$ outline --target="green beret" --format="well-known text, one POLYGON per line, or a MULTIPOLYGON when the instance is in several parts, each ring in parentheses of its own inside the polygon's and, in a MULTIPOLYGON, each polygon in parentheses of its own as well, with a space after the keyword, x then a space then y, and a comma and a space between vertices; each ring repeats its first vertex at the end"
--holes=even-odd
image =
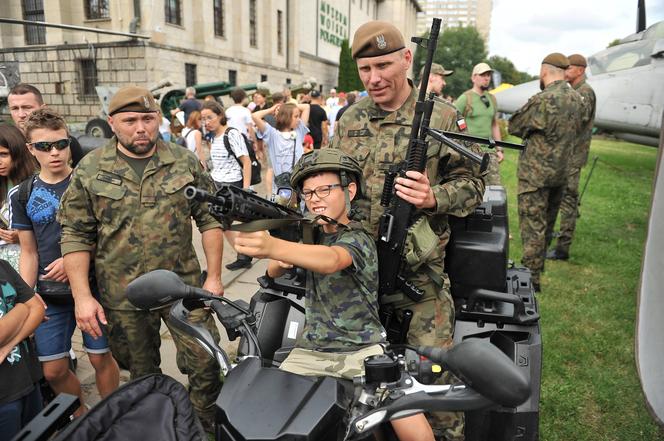
MULTIPOLYGON (((437 63, 432 63, 430 71, 430 74, 436 74, 442 76, 448 76, 452 75, 454 71, 452 70, 445 70, 445 68, 441 65, 437 63)), ((420 72, 420 78, 422 77, 424 70, 424 66, 423 66, 420 72)))
POLYGON ((109 116, 123 112, 139 112, 143 113, 154 112, 158 112, 160 109, 151 93, 147 89, 135 86, 125 86, 118 90, 109 102, 108 112, 109 116))
POLYGON ((567 57, 560 53, 552 53, 543 58, 542 64, 547 64, 563 69, 567 69, 570 63, 567 57))
POLYGON ((375 57, 392 53, 404 48, 405 46, 403 35, 393 24, 382 21, 371 21, 360 26, 357 30, 354 35, 352 46, 352 59, 362 58, 375 57))
POLYGON ((573 54, 568 57, 570 65, 576 66, 587 67, 587 62, 585 57, 579 54, 573 54))

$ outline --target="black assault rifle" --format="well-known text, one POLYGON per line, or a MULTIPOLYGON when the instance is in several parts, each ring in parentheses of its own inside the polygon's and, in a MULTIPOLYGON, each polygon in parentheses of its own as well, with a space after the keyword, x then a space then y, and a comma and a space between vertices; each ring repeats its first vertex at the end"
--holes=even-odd
POLYGON ((185 198, 209 203, 209 210, 212 216, 220 222, 224 230, 231 230, 248 232, 287 227, 305 219, 300 212, 267 200, 252 192, 227 184, 222 184, 215 194, 190 186, 185 188, 185 198), (242 224, 231 225, 236 221, 242 224))
POLYGON ((379 294, 384 295, 392 294, 398 289, 415 301, 420 301, 424 294, 401 274, 402 258, 408 231, 416 219, 416 206, 398 197, 394 197, 394 184, 397 176, 406 177, 406 171, 425 172, 428 135, 437 141, 444 144, 466 158, 480 165, 480 172, 486 171, 491 157, 487 154, 479 154, 451 140, 452 137, 466 141, 480 142, 491 147, 499 146, 523 149, 521 145, 474 137, 467 135, 433 129, 429 127, 434 104, 433 98, 426 99, 426 90, 440 29, 441 20, 434 17, 428 39, 413 36, 410 40, 428 50, 415 110, 406 158, 404 162, 391 166, 386 174, 381 200, 381 205, 386 208, 380 219, 377 245, 379 261, 379 294))

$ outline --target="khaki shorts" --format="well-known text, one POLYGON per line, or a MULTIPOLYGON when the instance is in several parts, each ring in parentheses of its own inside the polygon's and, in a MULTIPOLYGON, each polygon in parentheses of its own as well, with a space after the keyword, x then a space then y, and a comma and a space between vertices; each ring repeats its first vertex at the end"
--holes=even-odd
POLYGON ((300 375, 311 376, 328 376, 352 380, 355 376, 364 374, 364 359, 369 356, 383 354, 384 350, 383 346, 376 344, 357 351, 341 352, 327 352, 298 348, 294 348, 289 355, 280 366, 280 369, 300 375))

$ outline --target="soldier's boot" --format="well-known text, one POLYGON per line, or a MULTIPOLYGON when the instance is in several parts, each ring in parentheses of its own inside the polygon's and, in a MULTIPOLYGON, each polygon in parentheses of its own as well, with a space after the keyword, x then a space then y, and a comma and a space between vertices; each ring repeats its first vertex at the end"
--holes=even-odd
POLYGON ((251 267, 252 257, 246 255, 238 254, 237 256, 237 260, 231 263, 226 265, 225 267, 230 270, 237 270, 251 267))
POLYGON ((565 251, 561 250, 557 248, 556 248, 549 250, 546 254, 546 258, 550 260, 563 260, 565 261, 569 259, 569 253, 565 251))

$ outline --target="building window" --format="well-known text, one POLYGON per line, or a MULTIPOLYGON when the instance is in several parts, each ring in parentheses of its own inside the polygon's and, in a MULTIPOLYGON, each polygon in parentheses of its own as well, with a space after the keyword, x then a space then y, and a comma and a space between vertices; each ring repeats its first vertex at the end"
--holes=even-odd
MULTIPOLYGON (((22 3, 23 15, 23 19, 29 21, 44 21, 45 19, 44 13, 43 0, 23 0, 22 3)), ((24 27, 25 41, 26 45, 33 45, 44 44, 46 43, 45 34, 45 27, 39 26, 34 26, 26 25, 24 27)))
POLYGON ((185 63, 185 83, 186 87, 193 86, 197 84, 197 64, 185 63))
POLYGON ((291 78, 286 78, 286 84, 291 84, 292 81, 291 78))
POLYGON ((229 80, 228 81, 231 87, 232 86, 236 86, 237 84, 237 71, 235 70, 229 70, 228 72, 228 76, 229 80))
POLYGON ((261 74, 261 80, 259 81, 264 82, 268 81, 268 75, 264 74, 261 74))
POLYGON ((103 19, 110 18, 109 9, 109 0, 85 0, 84 5, 85 9, 85 13, 86 19, 90 20, 95 19, 103 19))
POLYGON ((181 25, 182 22, 181 17, 181 7, 180 0, 165 0, 165 21, 170 24, 181 25))
POLYGON ((249 31, 250 47, 257 47, 257 23, 256 4, 256 0, 250 0, 249 5, 249 31))
POLYGON ((277 48, 278 54, 283 54, 283 11, 279 10, 277 10, 277 48))
POLYGON ((224 4, 223 0, 214 0, 214 27, 215 35, 225 37, 225 25, 224 8, 224 4))
POLYGON ((95 61, 91 59, 79 59, 79 89, 80 95, 87 96, 96 96, 96 92, 95 88, 98 84, 97 77, 97 71, 95 61))

